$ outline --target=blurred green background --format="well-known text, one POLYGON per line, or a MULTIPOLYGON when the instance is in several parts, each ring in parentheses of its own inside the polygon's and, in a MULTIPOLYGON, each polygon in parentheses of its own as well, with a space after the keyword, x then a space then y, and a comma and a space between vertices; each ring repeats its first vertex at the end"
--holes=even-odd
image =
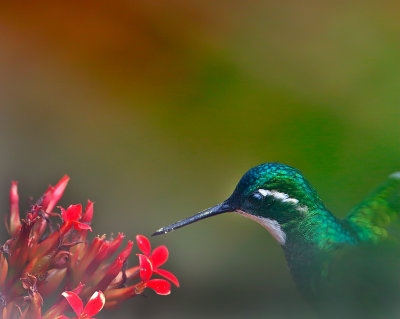
MULTIPOLYGON (((2 3, 0 13, 0 207, 4 214, 8 212, 8 191, 11 179, 18 180, 21 199, 38 196, 66 172, 72 178, 61 205, 83 202, 88 198, 95 201, 94 231, 101 234, 122 231, 131 239, 138 233, 149 235, 158 228, 222 201, 228 196, 243 173, 249 168, 262 162, 277 161, 295 166, 305 174, 334 213, 342 216, 392 171, 400 169, 400 36, 399 3, 395 1, 368 2, 362 1, 333 2, 307 1, 151 1, 63 2, 2 3)), ((291 279, 280 247, 264 229, 255 223, 232 214, 219 216, 152 240, 153 245, 166 244, 170 250, 170 258, 165 268, 174 272, 183 285, 166 298, 148 292, 149 298, 136 298, 125 303, 112 318, 258 318, 313 318, 312 312, 298 294, 291 279)), ((5 231, 2 227, 0 240, 5 241, 5 231)))

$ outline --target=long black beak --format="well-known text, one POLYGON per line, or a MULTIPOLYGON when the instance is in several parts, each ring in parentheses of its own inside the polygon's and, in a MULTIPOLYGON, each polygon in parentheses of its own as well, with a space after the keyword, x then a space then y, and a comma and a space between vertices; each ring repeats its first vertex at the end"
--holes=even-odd
POLYGON ((151 236, 154 236, 167 233, 174 230, 187 225, 203 219, 223 213, 228 212, 232 212, 234 209, 226 202, 224 202, 220 204, 200 212, 193 216, 183 220, 177 222, 168 226, 159 229, 151 236))

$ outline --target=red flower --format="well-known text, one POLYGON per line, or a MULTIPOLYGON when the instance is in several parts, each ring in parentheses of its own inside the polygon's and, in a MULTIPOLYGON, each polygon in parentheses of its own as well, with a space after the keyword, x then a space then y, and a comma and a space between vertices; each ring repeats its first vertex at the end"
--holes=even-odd
POLYGON ((140 235, 136 236, 137 243, 139 248, 148 259, 151 264, 152 268, 152 272, 161 276, 169 280, 173 283, 179 288, 179 282, 177 278, 170 272, 163 269, 157 268, 162 265, 167 261, 169 254, 167 247, 163 245, 156 248, 151 253, 151 245, 147 237, 140 235))
MULTIPOLYGON (((66 291, 61 294, 66 298, 66 299, 76 314, 78 319, 89 319, 93 316, 97 314, 104 307, 105 301, 105 297, 102 291, 96 291, 91 297, 87 303, 85 307, 83 307, 83 303, 81 299, 75 292, 71 291, 66 291)), ((64 316, 60 318, 69 318, 64 316)))
POLYGON ((136 288, 137 293, 141 293, 145 288, 150 288, 154 290, 158 294, 162 295, 166 295, 170 294, 171 290, 171 284, 167 280, 163 279, 150 279, 154 271, 152 264, 149 258, 142 254, 138 254, 140 263, 140 277, 142 281, 136 288))
MULTIPOLYGON (((92 231, 90 225, 83 223, 79 221, 81 219, 82 211, 82 205, 78 204, 80 205, 70 205, 65 211, 61 206, 60 208, 62 212, 62 217, 65 223, 72 223, 75 229, 80 230, 88 230, 92 231)), ((89 200, 88 206, 90 205, 91 207, 91 203, 89 200)))
MULTIPOLYGON (((112 308, 116 306, 121 302, 127 299, 142 293, 146 288, 150 288, 160 295, 168 295, 171 291, 171 286, 170 282, 164 279, 151 279, 153 274, 158 274, 171 281, 178 287, 179 283, 176 277, 171 273, 165 270, 159 269, 158 267, 164 264, 168 258, 168 249, 164 246, 157 247, 152 253, 149 240, 144 236, 138 234, 136 237, 139 248, 144 254, 138 254, 140 265, 126 270, 123 274, 126 278, 132 279, 139 275, 141 282, 131 286, 119 288, 111 288, 106 290, 105 293, 107 299, 106 308, 112 308)), ((121 281, 123 276, 118 275, 111 284, 112 287, 120 287, 121 281)))

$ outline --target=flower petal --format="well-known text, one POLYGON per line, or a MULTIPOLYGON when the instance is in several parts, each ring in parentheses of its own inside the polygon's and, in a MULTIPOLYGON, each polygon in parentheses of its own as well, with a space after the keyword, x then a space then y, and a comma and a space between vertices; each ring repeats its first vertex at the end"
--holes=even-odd
POLYGON ((167 280, 161 279, 152 279, 146 283, 146 286, 154 290, 157 294, 162 295, 169 295, 171 291, 171 285, 167 280))
POLYGON ((74 224, 74 228, 78 230, 88 230, 92 231, 91 226, 87 224, 79 222, 76 222, 75 220, 74 224))
POLYGON ((153 252, 150 257, 151 260, 153 264, 153 267, 156 268, 162 265, 167 261, 169 253, 167 247, 165 246, 159 246, 153 250, 153 252))
POLYGON ((140 275, 141 279, 143 282, 147 282, 151 277, 153 272, 153 268, 152 264, 147 256, 140 254, 138 254, 140 265, 140 275))
POLYGON ((65 214, 63 214, 65 217, 64 221, 77 221, 80 219, 82 211, 82 205, 80 204, 76 205, 70 205, 65 212, 65 214))
POLYGON ((162 269, 159 269, 157 268, 153 270, 153 273, 155 273, 169 280, 177 287, 179 287, 179 282, 175 275, 174 275, 170 272, 166 270, 162 269))
POLYGON ((151 252, 151 245, 147 237, 146 237, 142 235, 137 235, 136 238, 137 243, 139 248, 143 253, 144 255, 149 256, 151 252))
POLYGON ((57 206, 57 209, 58 207, 61 211, 61 216, 63 220, 63 221, 67 221, 67 217, 68 218, 66 214, 66 210, 62 207, 61 206, 57 206))
POLYGON ((75 312, 78 317, 82 312, 83 310, 83 304, 81 298, 74 292, 70 291, 66 291, 61 294, 66 298, 66 299, 72 308, 75 312))
POLYGON ((84 315, 85 313, 89 318, 101 311, 105 303, 105 297, 102 291, 96 291, 91 297, 87 303, 83 311, 84 315))

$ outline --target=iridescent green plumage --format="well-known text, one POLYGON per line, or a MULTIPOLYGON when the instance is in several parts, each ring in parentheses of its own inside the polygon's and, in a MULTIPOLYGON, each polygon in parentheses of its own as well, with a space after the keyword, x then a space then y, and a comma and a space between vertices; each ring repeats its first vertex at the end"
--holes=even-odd
MULTIPOLYGON (((222 203, 194 216, 158 230, 155 234, 165 233, 201 219, 227 212, 235 212, 258 222, 272 234, 282 246, 292 275, 302 293, 312 303, 326 316, 336 317, 338 310, 343 316, 356 317, 374 317, 400 299, 400 277, 396 275, 400 267, 400 252, 397 238, 400 233, 396 223, 400 210, 400 173, 391 174, 386 182, 363 201, 343 219, 336 218, 325 206, 313 188, 297 169, 277 163, 268 163, 254 167, 244 175, 231 196, 222 203), (393 273, 389 280, 380 280, 388 271, 393 273), (360 290, 357 295, 349 295, 349 291, 360 290)), ((398 307, 400 313, 400 301, 398 307)))

